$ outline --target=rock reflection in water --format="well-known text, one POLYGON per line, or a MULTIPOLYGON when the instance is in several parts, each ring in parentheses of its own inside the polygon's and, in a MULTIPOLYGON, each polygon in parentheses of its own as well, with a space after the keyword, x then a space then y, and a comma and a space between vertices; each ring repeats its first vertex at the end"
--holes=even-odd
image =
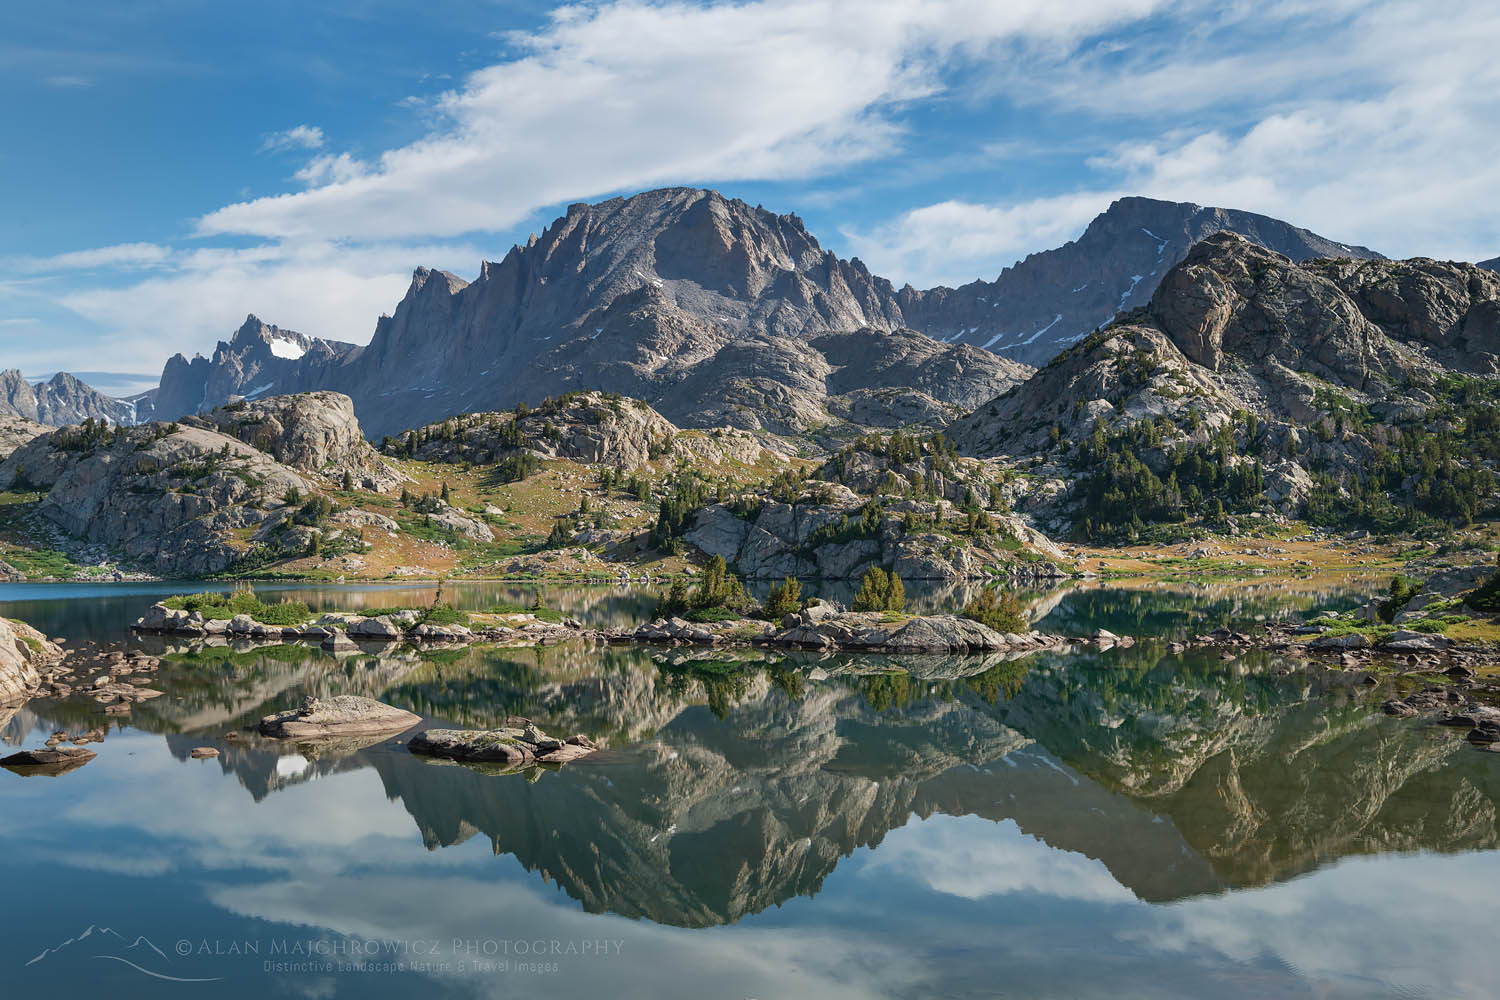
MULTIPOLYGON (((314 694, 362 693, 416 712, 438 725, 493 726, 512 715, 530 716, 550 730, 587 733, 610 749, 555 773, 502 776, 417 760, 395 743, 277 746, 248 737, 222 743, 219 764, 259 800, 283 788, 342 771, 372 768, 433 850, 482 836, 592 910, 687 927, 729 923, 795 897, 813 895, 844 858, 909 822, 938 813, 1010 822, 1052 847, 1096 858, 1139 899, 1164 901, 1281 880, 1351 854, 1398 850, 1456 851, 1495 847, 1500 755, 1476 752, 1452 734, 1381 717, 1374 709, 1384 692, 1354 684, 1356 675, 1291 664, 1255 652, 1225 666, 1215 651, 1168 655, 1159 641, 1128 649, 1002 657, 878 657, 587 646, 334 657, 302 648, 168 653, 160 677, 172 695, 139 708, 132 726, 163 732, 175 755, 314 694)), ((10 728, 52 725, 55 706, 33 702, 10 728)))

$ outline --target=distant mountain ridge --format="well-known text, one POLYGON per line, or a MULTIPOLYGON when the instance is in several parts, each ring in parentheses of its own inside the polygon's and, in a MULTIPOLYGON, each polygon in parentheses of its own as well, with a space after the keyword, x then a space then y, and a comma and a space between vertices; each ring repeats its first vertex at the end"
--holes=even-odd
POLYGON ((1500 272, 1500 256, 1489 260, 1479 262, 1477 266, 1495 271, 1500 272))
POLYGON ((116 424, 134 424, 137 418, 133 402, 107 397, 67 372, 59 372, 47 381, 28 382, 18 369, 0 370, 0 413, 51 426, 79 423, 86 419, 104 420, 116 424))
POLYGON ((706 189, 668 188, 591 204, 579 203, 498 262, 483 262, 475 282, 420 267, 393 315, 381 317, 369 346, 356 347, 278 329, 252 317, 210 359, 175 356, 141 409, 164 420, 218 406, 236 397, 329 389, 350 394, 368 433, 389 434, 457 413, 500 409, 573 390, 607 390, 643 399, 681 427, 731 425, 789 433, 840 420, 868 426, 941 425, 1029 376, 1032 369, 1116 314, 1148 300, 1163 275, 1206 235, 1230 229, 1295 260, 1326 256, 1380 259, 1373 250, 1341 244, 1263 215, 1141 198, 1118 199, 1073 243, 1026 258, 990 282, 977 281, 958 289, 898 290, 855 258, 844 260, 822 248, 795 214, 779 215, 706 189))
POLYGON ((642 398, 680 426, 728 425, 793 433, 855 412, 873 424, 942 423, 1029 375, 1031 369, 966 345, 943 345, 903 327, 895 289, 856 259, 846 261, 821 248, 795 215, 778 215, 710 191, 676 188, 570 207, 566 214, 497 263, 485 261, 472 284, 445 272, 418 268, 406 295, 391 316, 380 318, 370 345, 267 363, 261 336, 242 331, 209 362, 173 358, 156 394, 152 412, 165 419, 255 392, 273 375, 269 393, 331 388, 351 395, 368 433, 385 435, 461 412, 500 409, 577 389, 602 389, 642 398))
POLYGON ((357 350, 356 345, 313 337, 265 323, 251 314, 228 342, 220 342, 211 360, 197 355, 191 361, 179 353, 167 361, 159 386, 140 397, 137 407, 140 420, 172 419, 210 409, 235 396, 253 399, 265 394, 280 395, 315 389, 329 367, 357 350))
POLYGON ((1120 198, 1092 221, 1079 239, 1052 250, 1035 253, 1003 271, 994 282, 976 281, 956 289, 940 287, 925 291, 903 288, 898 299, 907 324, 942 341, 968 343, 1035 366, 1043 365, 1063 348, 1111 320, 1117 313, 1147 304, 1165 274, 1185 257, 1192 245, 1217 232, 1230 231, 1296 262, 1318 257, 1383 259, 1382 255, 1365 247, 1342 244, 1276 219, 1254 213, 1137 197, 1120 198))

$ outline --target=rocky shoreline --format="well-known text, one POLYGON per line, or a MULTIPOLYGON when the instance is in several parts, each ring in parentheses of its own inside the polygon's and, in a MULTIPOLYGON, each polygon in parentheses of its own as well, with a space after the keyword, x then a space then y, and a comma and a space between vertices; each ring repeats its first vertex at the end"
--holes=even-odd
POLYGON ((572 618, 550 623, 528 613, 509 615, 476 615, 483 623, 435 625, 418 623, 422 612, 412 609, 372 617, 328 612, 306 623, 291 626, 269 625, 242 614, 230 619, 208 619, 198 612, 175 610, 156 603, 131 627, 138 633, 176 635, 229 642, 235 639, 314 643, 331 652, 352 652, 395 643, 459 645, 540 645, 572 639, 616 644, 633 642, 702 645, 759 645, 787 648, 895 653, 1033 652, 1079 642, 1125 646, 1134 641, 1101 630, 1088 640, 1038 632, 1003 633, 957 615, 904 615, 876 612, 847 612, 817 601, 802 611, 784 616, 779 624, 751 618, 733 618, 716 622, 696 622, 680 617, 661 618, 634 628, 590 629, 572 618))

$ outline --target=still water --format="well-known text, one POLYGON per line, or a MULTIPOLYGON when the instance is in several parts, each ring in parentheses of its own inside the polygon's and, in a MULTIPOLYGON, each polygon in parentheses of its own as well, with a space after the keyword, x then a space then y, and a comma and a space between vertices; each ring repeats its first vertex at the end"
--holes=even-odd
MULTIPOLYGON (((167 587, 0 587, 0 611, 74 640, 122 641, 167 654, 155 686, 167 691, 112 730, 86 767, 54 779, 0 773, 0 874, 12 900, 0 939, 0 980, 8 997, 97 990, 116 996, 471 997, 1240 997, 1493 996, 1500 960, 1491 944, 1500 875, 1500 754, 1475 751, 1455 733, 1382 717, 1383 689, 1258 653, 1227 663, 1211 652, 1168 653, 1165 639, 1323 604, 1331 595, 1233 589, 1193 592, 1094 590, 1035 599, 1044 627, 1157 635, 1129 649, 1006 657, 851 657, 567 645, 538 649, 340 657, 290 646, 239 652, 128 638, 127 623, 167 587), (305 747, 223 736, 311 694, 364 693, 442 723, 485 726, 522 713, 554 732, 591 734, 610 748, 564 769, 502 774, 416 759, 394 740, 305 747), (219 747, 220 759, 190 759, 201 744, 219 747)), ((87 704, 39 700, 22 707, 2 728, 11 748, 102 724, 87 704)), ((547 602, 595 622, 650 614, 649 592, 543 591, 547 602)), ((385 588, 293 588, 287 594, 321 607, 389 606, 412 598, 385 588)), ((455 597, 471 607, 532 596, 530 588, 455 597)))

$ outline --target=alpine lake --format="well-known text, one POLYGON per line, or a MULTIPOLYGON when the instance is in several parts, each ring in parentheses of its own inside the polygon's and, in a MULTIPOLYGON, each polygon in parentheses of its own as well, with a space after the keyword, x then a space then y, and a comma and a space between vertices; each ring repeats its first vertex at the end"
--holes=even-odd
MULTIPOLYGON (((1382 715, 1389 684, 1255 650, 1227 659, 1216 649, 1169 650, 1169 641, 1363 599, 1385 581, 1355 577, 1331 591, 1251 584, 1182 589, 1099 586, 1035 597, 1036 627, 1079 636, 1101 627, 1138 638, 1134 646, 1006 656, 885 656, 589 643, 341 655, 303 646, 200 647, 128 629, 153 600, 223 584, 0 584, 0 611, 75 645, 93 643, 161 655, 157 697, 107 721, 89 699, 33 700, 0 722, 7 752, 102 725, 109 731, 88 765, 55 778, 0 772, 0 875, 11 903, 0 955, 3 995, 138 997, 918 998, 923 997, 1493 997, 1499 987, 1500 754, 1475 750, 1458 732, 1382 715), (334 694, 362 694, 422 715, 424 725, 483 729, 525 715, 550 732, 587 734, 606 748, 568 766, 506 773, 415 757, 400 737, 302 746, 255 736, 260 717, 334 694)), ((544 602, 591 625, 648 621, 655 589, 541 587, 544 602)), ((258 585, 262 599, 295 598, 321 610, 431 603, 434 585, 354 586, 258 585)), ((462 609, 533 598, 532 586, 451 583, 444 595, 462 609)), ((912 589, 913 607, 954 607, 958 595, 912 589)))

